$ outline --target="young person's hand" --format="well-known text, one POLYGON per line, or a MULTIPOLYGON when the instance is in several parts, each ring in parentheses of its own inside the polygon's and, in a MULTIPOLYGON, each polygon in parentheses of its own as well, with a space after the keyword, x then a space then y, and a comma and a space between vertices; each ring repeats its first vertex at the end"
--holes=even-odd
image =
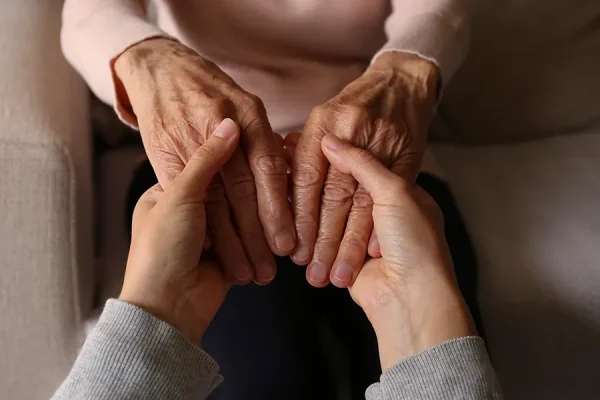
POLYGON ((178 329, 193 343, 199 343, 203 333, 216 314, 230 286, 219 265, 201 257, 206 233, 205 193, 213 177, 230 158, 236 149, 240 135, 238 126, 230 119, 224 119, 206 142, 193 153, 184 169, 167 189, 163 190, 159 183, 148 190, 139 200, 133 215, 132 240, 123 287, 119 298, 146 310, 178 329))
POLYGON ((382 368, 386 370, 402 359, 450 339, 476 334, 466 307, 455 281, 452 263, 443 232, 443 216, 432 198, 420 188, 416 187, 387 169, 368 152, 354 147, 333 135, 327 135, 322 142, 322 148, 331 165, 343 173, 352 175, 372 197, 374 203, 373 208, 374 229, 379 243, 378 249, 369 250, 370 254, 381 252, 381 257, 368 260, 349 289, 353 298, 363 309, 374 327, 379 343, 382 368))

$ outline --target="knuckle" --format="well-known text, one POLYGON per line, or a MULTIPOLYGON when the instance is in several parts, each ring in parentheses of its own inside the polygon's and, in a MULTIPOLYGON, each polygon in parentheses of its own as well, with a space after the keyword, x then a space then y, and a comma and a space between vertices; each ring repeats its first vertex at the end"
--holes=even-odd
POLYGON ((338 252, 341 241, 341 238, 337 238, 330 235, 325 235, 320 232, 317 242, 315 246, 315 258, 321 261, 329 260, 329 262, 333 262, 336 254, 338 252))
POLYGON ((322 175, 318 168, 310 163, 302 164, 297 165, 293 174, 292 177, 294 185, 299 188, 310 188, 319 184, 322 179, 322 175))
POLYGON ((367 191, 360 187, 354 194, 353 203, 353 209, 362 210, 368 210, 372 209, 373 201, 370 195, 367 191))
MULTIPOLYGON (((342 240, 341 234, 338 236, 327 230, 321 230, 318 235, 317 242, 315 246, 315 251, 321 256, 325 254, 335 257, 335 254, 329 254, 335 251, 336 254, 342 240)), ((318 258, 324 258, 323 256, 318 258)))
POLYGON ((262 122, 263 116, 266 115, 266 109, 263 102, 261 98, 253 94, 245 93, 239 101, 239 109, 243 118, 241 119, 248 119, 252 121, 262 122))
POLYGON ((328 207, 338 207, 342 205, 347 205, 351 203, 355 192, 354 188, 348 185, 342 183, 334 182, 330 182, 325 185, 323 193, 322 200, 323 206, 328 207))
POLYGON ((343 239, 342 244, 345 248, 351 252, 357 252, 362 249, 366 249, 368 244, 368 238, 364 237, 361 233, 354 231, 347 231, 343 239))
POLYGON ((265 176, 271 176, 280 177, 282 176, 287 177, 287 163, 283 157, 279 155, 275 154, 266 154, 258 157, 256 161, 256 168, 259 173, 265 176))
POLYGON ((330 107, 327 103, 325 104, 319 105, 314 107, 311 111, 309 117, 310 120, 321 120, 325 119, 326 116, 331 113, 330 108, 330 107))
POLYGON ((262 113, 265 111, 265 107, 263 102, 261 98, 259 96, 252 94, 247 94, 246 106, 250 112, 258 114, 258 113, 262 113))
POLYGON ((244 129, 241 130, 247 135, 248 143, 251 143, 251 139, 256 135, 263 134, 268 126, 268 122, 266 122, 262 115, 253 113, 254 114, 248 114, 243 118, 244 124, 244 129))
POLYGON ((315 228, 318 226, 318 221, 316 217, 310 214, 296 214, 294 220, 295 218, 295 223, 301 230, 305 230, 315 228))

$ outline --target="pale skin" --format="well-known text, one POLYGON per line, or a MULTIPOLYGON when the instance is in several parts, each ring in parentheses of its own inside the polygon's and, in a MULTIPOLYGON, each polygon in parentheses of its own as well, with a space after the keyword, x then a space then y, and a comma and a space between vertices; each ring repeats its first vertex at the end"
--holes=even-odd
POLYGON ((410 181, 415 180, 425 146, 427 129, 436 101, 439 73, 436 65, 413 54, 390 52, 380 55, 361 77, 344 88, 339 95, 312 110, 298 143, 295 161, 287 160, 285 150, 271 129, 264 106, 258 97, 245 91, 215 65, 177 41, 155 37, 126 49, 114 62, 118 98, 136 116, 145 148, 161 185, 166 188, 184 168, 192 154, 202 146, 221 120, 231 118, 239 125, 241 132, 239 147, 213 180, 207 193, 208 229, 216 257, 233 283, 244 284, 253 280, 260 284, 268 284, 275 276, 275 265, 271 252, 281 256, 290 255, 298 265, 308 264, 307 279, 313 286, 322 287, 330 282, 339 287, 351 287, 368 253, 376 256, 379 251, 376 237, 371 235, 373 221, 371 217, 372 199, 352 176, 330 166, 321 148, 321 139, 327 134, 333 134, 369 151, 395 173, 410 181), (292 181, 287 180, 288 163, 292 165, 292 181))
MULTIPOLYGON (((373 200, 372 216, 382 256, 370 259, 362 266, 349 290, 352 297, 364 310, 376 331, 383 371, 403 359, 447 340, 476 334, 454 279, 451 261, 443 234, 443 219, 433 200, 423 191, 393 173, 369 153, 328 134, 322 141, 322 150, 331 165, 357 180, 373 200)), ((132 243, 120 299, 141 307, 177 328, 193 343, 199 343, 206 328, 218 310, 231 284, 231 280, 214 261, 204 258, 197 238, 205 239, 206 229, 205 191, 213 177, 234 153, 240 136, 239 127, 229 118, 219 125, 210 138, 192 156, 180 175, 165 189, 158 185, 149 190, 140 200, 134 214, 132 243)))

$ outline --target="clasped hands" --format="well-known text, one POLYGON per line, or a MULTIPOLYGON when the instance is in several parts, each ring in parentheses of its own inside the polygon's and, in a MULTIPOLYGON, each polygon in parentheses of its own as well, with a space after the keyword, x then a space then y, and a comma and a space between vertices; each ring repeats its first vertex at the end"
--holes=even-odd
POLYGON ((119 101, 137 120, 145 148, 162 188, 166 190, 192 160, 196 151, 206 146, 208 138, 224 119, 231 118, 238 124, 240 131, 239 143, 206 188, 202 204, 206 209, 207 234, 217 261, 231 281, 242 284, 253 280, 261 285, 269 282, 275 277, 275 265, 272 253, 282 256, 289 255, 299 266, 308 264, 307 279, 313 286, 322 287, 330 282, 339 287, 350 287, 355 282, 368 254, 373 257, 381 257, 380 242, 373 230, 373 195, 348 171, 331 163, 322 150, 322 140, 327 134, 339 137, 366 151, 395 174, 412 183, 417 175, 425 145, 426 129, 433 112, 437 94, 438 70, 433 64, 412 54, 390 52, 381 54, 364 74, 327 102, 313 109, 305 124, 302 135, 292 134, 285 141, 285 148, 271 129, 264 106, 258 97, 245 91, 215 65, 180 43, 169 39, 158 38, 144 41, 128 49, 116 59, 114 65, 119 101), (291 184, 287 177, 291 168, 291 184))
MULTIPOLYGON (((362 308, 373 326, 379 343, 382 368, 387 369, 400 360, 449 339, 475 334, 455 282, 448 250, 443 235, 443 218, 434 201, 423 191, 397 176, 366 151, 355 147, 329 133, 321 142, 322 150, 330 164, 342 173, 353 176, 373 199, 372 214, 381 254, 365 262, 349 290, 352 297, 362 308)), ((205 194, 214 176, 235 153, 240 135, 239 127, 230 119, 225 119, 208 139, 190 157, 185 168, 165 190, 158 183, 141 197, 134 212, 132 239, 125 277, 120 299, 142 308, 175 327, 193 343, 199 343, 205 330, 214 317, 232 283, 215 261, 206 256, 198 242, 206 236, 207 208, 205 194)))

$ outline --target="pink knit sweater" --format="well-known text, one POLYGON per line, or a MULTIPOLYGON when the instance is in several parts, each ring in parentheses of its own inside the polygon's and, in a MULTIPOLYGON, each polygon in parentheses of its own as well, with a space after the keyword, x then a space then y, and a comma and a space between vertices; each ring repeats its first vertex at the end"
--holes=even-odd
POLYGON ((301 128, 312 107, 325 102, 362 73, 379 51, 397 50, 415 53, 436 63, 440 67, 444 81, 450 77, 464 58, 467 46, 466 0, 156 0, 156 23, 149 22, 143 0, 66 0, 63 15, 62 45, 66 57, 82 75, 99 98, 115 106, 114 85, 111 70, 111 61, 131 45, 148 38, 158 36, 174 37, 217 64, 246 90, 259 96, 264 101, 273 129, 281 133, 301 128))

